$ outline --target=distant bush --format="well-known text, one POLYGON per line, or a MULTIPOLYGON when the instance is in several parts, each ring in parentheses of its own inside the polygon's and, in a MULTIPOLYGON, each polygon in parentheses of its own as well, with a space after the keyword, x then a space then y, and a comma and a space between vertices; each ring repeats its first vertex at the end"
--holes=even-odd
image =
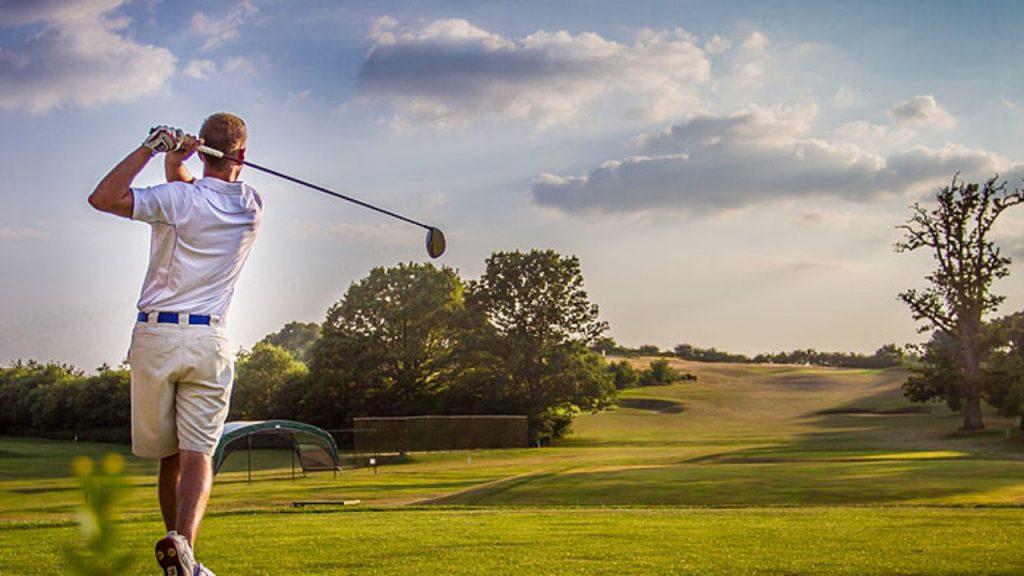
POLYGON ((639 387, 667 385, 681 381, 695 381, 698 377, 689 373, 682 373, 671 367, 669 361, 664 359, 659 359, 649 363, 649 368, 638 370, 625 360, 608 363, 607 370, 613 378, 617 390, 639 387))
POLYGON ((651 362, 648 368, 640 372, 640 386, 653 386, 668 385, 680 381, 695 381, 698 377, 689 373, 682 373, 671 367, 668 360, 656 360, 651 362))
POLYGON ((609 363, 607 368, 613 377, 616 389, 620 390, 637 387, 640 382, 640 372, 635 369, 628 361, 624 361, 613 362, 609 363))

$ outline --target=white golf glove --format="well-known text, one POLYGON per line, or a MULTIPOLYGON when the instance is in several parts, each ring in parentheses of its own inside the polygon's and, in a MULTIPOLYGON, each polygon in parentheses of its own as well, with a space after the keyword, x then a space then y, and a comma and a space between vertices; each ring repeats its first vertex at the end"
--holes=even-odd
POLYGON ((161 125, 150 129, 150 133, 142 145, 150 150, 155 154, 160 153, 172 152, 180 149, 184 142, 184 132, 180 129, 168 126, 161 125))

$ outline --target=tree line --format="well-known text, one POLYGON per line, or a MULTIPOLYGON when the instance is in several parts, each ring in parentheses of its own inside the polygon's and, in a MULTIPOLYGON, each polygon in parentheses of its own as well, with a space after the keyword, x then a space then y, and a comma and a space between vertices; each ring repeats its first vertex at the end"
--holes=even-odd
POLYGON ((592 349, 607 355, 631 357, 642 356, 668 356, 690 361, 714 363, 757 363, 811 365, 829 367, 856 368, 894 368, 903 366, 909 353, 896 344, 887 344, 879 348, 871 355, 841 352, 821 352, 811 349, 774 353, 762 353, 752 356, 719 350, 713 347, 703 348, 686 343, 677 344, 671 351, 664 351, 655 345, 647 344, 634 348, 619 345, 613 339, 605 337, 599 340, 592 349))
POLYGON ((0 431, 6 434, 44 436, 57 438, 126 443, 130 440, 130 373, 125 365, 115 369, 105 365, 100 367, 96 374, 88 375, 69 365, 57 363, 45 363, 17 361, 6 368, 0 368, 0 431))

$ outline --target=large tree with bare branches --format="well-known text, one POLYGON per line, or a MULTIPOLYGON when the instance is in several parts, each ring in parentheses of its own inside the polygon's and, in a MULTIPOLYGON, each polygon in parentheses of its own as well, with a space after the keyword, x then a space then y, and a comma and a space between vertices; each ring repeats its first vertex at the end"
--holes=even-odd
POLYGON ((906 235, 895 247, 897 252, 908 252, 923 248, 930 249, 937 263, 936 268, 926 278, 931 285, 923 290, 911 289, 899 294, 899 298, 909 306, 915 320, 923 322, 920 332, 940 331, 949 335, 956 344, 955 354, 964 419, 962 429, 966 431, 980 430, 985 428, 981 407, 983 377, 982 366, 986 351, 983 317, 997 309, 1005 297, 990 292, 993 281, 1008 276, 1010 259, 1002 254, 989 235, 1000 215, 1007 209, 1024 201, 1024 194, 1020 190, 1008 191, 1006 181, 1000 183, 997 176, 982 184, 961 182, 956 175, 949 186, 942 187, 936 194, 937 206, 929 209, 916 203, 912 206, 913 216, 900 227, 906 235))

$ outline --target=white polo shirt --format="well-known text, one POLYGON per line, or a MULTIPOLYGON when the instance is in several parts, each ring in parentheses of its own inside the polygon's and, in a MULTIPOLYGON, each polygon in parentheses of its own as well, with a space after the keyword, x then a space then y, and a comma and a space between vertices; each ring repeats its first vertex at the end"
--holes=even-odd
POLYGON ((224 317, 227 313, 238 277, 250 252, 262 219, 263 203, 261 196, 252 188, 241 182, 228 182, 214 178, 201 178, 192 183, 174 182, 146 188, 132 188, 134 203, 132 219, 150 223, 152 228, 150 260, 138 305, 139 311, 152 312, 156 311, 199 314, 224 317))

